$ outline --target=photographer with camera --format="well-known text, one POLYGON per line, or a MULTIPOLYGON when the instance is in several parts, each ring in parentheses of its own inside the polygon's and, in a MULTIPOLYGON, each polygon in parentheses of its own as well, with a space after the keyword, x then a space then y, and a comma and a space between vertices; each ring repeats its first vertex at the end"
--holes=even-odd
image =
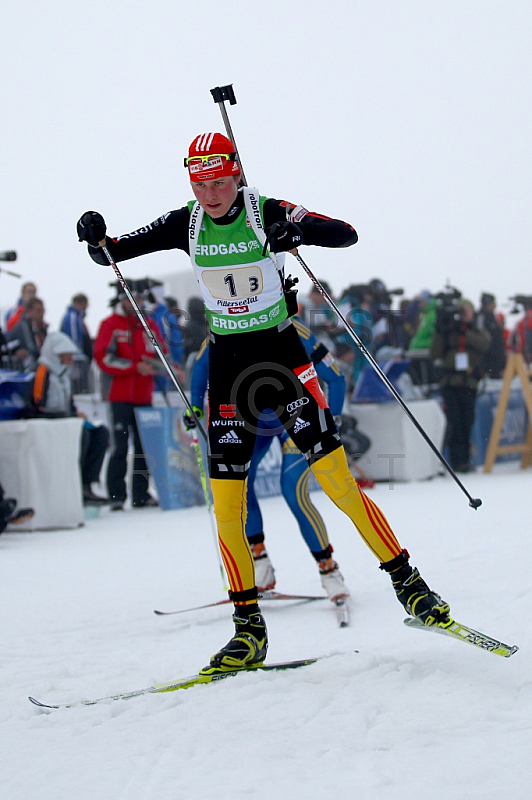
POLYGON ((501 378, 506 364, 506 347, 504 337, 504 329, 498 321, 495 314, 496 299, 494 295, 484 292, 481 296, 481 304, 480 309, 477 315, 477 326, 479 330, 484 330, 490 335, 491 339, 489 349, 485 352, 481 362, 481 366, 487 377, 496 379, 501 378))
POLYGON ((447 422, 446 442, 449 448, 449 460, 452 467, 456 472, 470 472, 473 468, 470 463, 470 437, 475 415, 475 405, 478 383, 483 374, 481 364, 483 356, 488 350, 491 340, 489 333, 479 330, 476 324, 474 307, 471 302, 462 298, 457 290, 437 295, 440 302, 437 312, 436 325, 430 353, 435 362, 443 371, 440 385, 447 422))

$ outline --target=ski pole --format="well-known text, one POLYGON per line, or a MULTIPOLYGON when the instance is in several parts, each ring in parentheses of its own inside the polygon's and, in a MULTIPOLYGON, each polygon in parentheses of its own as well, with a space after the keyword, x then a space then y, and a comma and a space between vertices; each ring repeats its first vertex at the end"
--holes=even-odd
MULTIPOLYGON (((206 443, 208 444, 207 435, 189 400, 176 377, 157 339, 148 324, 142 311, 138 305, 119 269, 112 257, 106 245, 106 240, 101 240, 100 245, 110 265, 113 269, 127 297, 131 303, 137 316, 143 325, 144 329, 167 371, 173 383, 194 419, 206 443)), ((224 590, 228 589, 219 550, 217 531, 213 521, 213 511, 207 485, 207 480, 203 466, 198 438, 194 433, 193 442, 196 452, 201 480, 216 548, 224 590)))
POLYGON ((443 455, 432 441, 393 385, 352 327, 348 322, 326 290, 312 272, 296 249, 291 251, 318 291, 338 316, 344 325, 347 331, 355 343, 405 412, 434 453, 453 478, 469 500, 469 505, 476 510, 482 503, 481 498, 473 498, 467 490, 443 455))
POLYGON ((232 84, 221 87, 216 87, 211 90, 211 94, 215 103, 217 103, 219 107, 228 137, 234 145, 237 159, 240 168, 241 176, 240 181, 241 185, 247 186, 247 183, 239 154, 227 112, 225 106, 225 101, 229 101, 232 106, 237 103, 232 84))
POLYGON ((181 386, 174 373, 154 333, 148 324, 146 319, 142 311, 138 305, 119 269, 112 257, 104 239, 99 244, 124 291, 154 348, 179 394, 195 421, 205 441, 207 442, 207 435, 200 421, 194 411, 193 407, 181 386))
POLYGON ((223 587, 226 592, 229 588, 226 578, 219 548, 219 543, 217 529, 214 520, 214 510, 211 503, 206 473, 205 473, 199 440, 195 432, 195 427, 191 431, 191 446, 194 448, 197 460, 203 492, 211 526, 211 531, 213 536, 223 587))
MULTIPOLYGON (((473 498, 467 490, 443 455, 429 437, 401 397, 395 388, 336 305, 328 293, 314 275, 296 249, 289 252, 295 256, 299 263, 318 291, 342 321, 347 331, 359 349, 363 353, 386 386, 403 409, 439 460, 469 500, 469 506, 476 510, 482 503, 481 498, 473 498)), ((232 106, 237 103, 232 85, 217 88, 210 90, 214 100, 219 106, 228 136, 231 140, 238 155, 237 147, 224 103, 227 99, 232 106)), ((238 158, 244 185, 247 185, 244 179, 244 175, 240 158, 238 158)))

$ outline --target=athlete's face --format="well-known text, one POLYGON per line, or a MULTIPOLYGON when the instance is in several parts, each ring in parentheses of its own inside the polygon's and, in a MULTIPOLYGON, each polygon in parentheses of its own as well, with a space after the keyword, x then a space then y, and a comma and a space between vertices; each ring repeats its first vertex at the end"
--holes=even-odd
POLYGON ((236 199, 238 191, 237 186, 238 178, 233 176, 230 176, 201 182, 191 182, 192 189, 196 198, 204 210, 210 217, 215 219, 223 217, 230 209, 236 199))

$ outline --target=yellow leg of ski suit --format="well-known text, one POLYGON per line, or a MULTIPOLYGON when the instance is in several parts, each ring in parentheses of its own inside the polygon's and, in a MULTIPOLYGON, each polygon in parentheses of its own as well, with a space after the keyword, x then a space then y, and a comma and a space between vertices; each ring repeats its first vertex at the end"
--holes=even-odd
MULTIPOLYGON (((344 449, 341 445, 330 454, 322 457, 312 465, 311 469, 322 489, 330 498, 352 521, 364 541, 381 563, 388 562, 400 554, 402 549, 383 513, 378 507, 358 486, 349 469, 344 449)), ((231 592, 245 592, 255 587, 255 576, 253 559, 245 533, 247 481, 214 479, 211 481, 221 554, 229 580, 231 592)), ((236 604, 244 605, 257 601, 251 600, 236 604)))

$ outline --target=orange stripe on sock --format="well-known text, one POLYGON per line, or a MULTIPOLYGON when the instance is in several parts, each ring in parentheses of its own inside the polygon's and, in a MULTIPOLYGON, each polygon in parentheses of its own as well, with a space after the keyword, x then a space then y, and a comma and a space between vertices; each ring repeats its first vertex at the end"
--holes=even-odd
POLYGON ((243 591, 243 583, 234 558, 225 544, 220 539, 220 546, 221 552, 229 579, 231 589, 234 591, 243 591))
POLYGON ((375 532, 389 551, 394 554, 399 554, 400 548, 393 534, 389 537, 381 522, 377 518, 375 512, 376 506, 360 489, 360 495, 364 505, 366 512, 375 532), (397 546, 397 553, 394 545, 394 541, 397 546))
POLYGON ((369 498, 365 497, 373 512, 376 520, 380 525, 380 529, 382 534, 382 539, 394 555, 399 555, 401 548, 393 532, 379 507, 369 498))
POLYGON ((374 510, 376 516, 380 521, 390 538, 391 543, 396 546, 396 551, 395 555, 399 555, 401 553, 402 549, 395 535, 381 509, 369 498, 367 498, 369 503, 371 503, 374 510))

